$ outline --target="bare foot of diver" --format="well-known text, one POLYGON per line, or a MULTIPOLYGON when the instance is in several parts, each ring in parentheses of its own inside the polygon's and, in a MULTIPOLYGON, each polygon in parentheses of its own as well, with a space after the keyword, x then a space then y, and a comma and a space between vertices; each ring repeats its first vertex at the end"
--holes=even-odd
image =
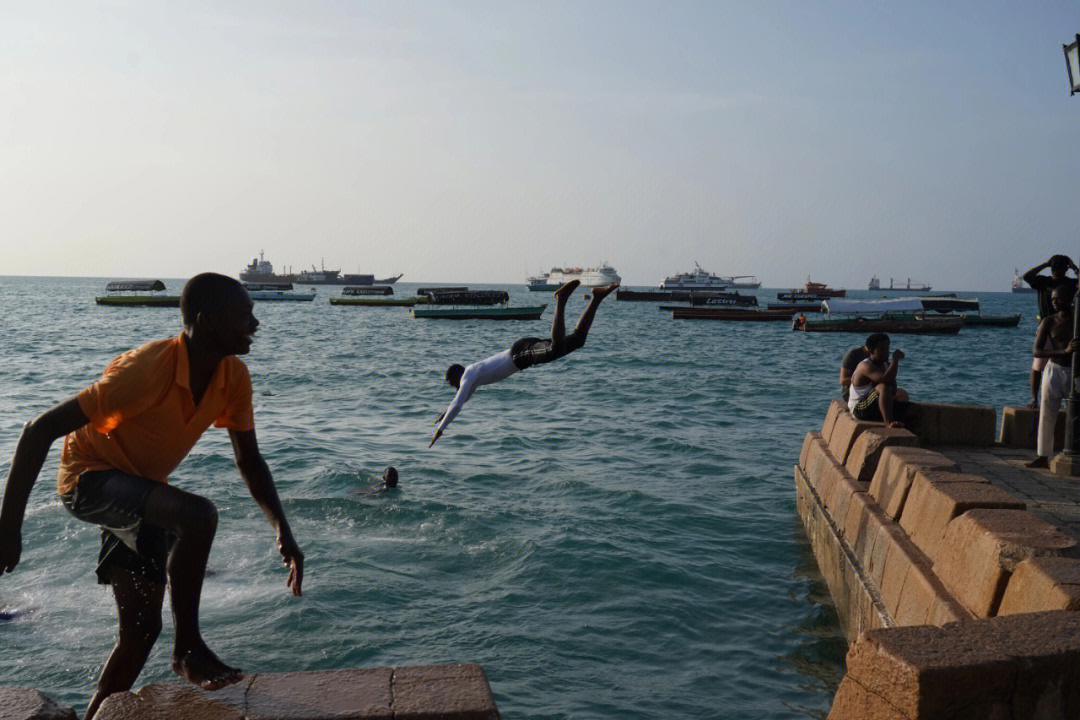
POLYGON ((574 292, 580 284, 580 280, 575 279, 566 283, 552 293, 556 298, 563 297, 567 297, 574 292))
POLYGON ((243 673, 240 669, 230 667, 220 660, 200 639, 197 646, 180 656, 174 655, 172 661, 172 668, 175 673, 186 679, 204 690, 210 691, 219 689, 235 683, 243 678, 243 673))
POLYGON ((594 287, 591 292, 592 296, 598 300, 601 300, 620 286, 618 283, 606 286, 598 287, 594 287))

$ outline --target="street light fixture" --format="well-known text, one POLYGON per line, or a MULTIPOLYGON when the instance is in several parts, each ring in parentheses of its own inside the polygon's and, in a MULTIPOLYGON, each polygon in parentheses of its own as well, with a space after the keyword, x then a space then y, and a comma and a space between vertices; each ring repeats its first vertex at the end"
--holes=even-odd
POLYGON ((1080 92, 1080 34, 1076 34, 1074 42, 1069 45, 1063 45, 1070 95, 1074 95, 1080 92))

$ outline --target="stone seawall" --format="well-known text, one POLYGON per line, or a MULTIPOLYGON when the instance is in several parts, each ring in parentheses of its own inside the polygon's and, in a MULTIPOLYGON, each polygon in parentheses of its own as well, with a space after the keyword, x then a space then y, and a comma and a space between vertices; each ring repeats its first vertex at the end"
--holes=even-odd
MULTIPOLYGON (((484 670, 478 665, 440 665, 248 675, 239 684, 214 692, 205 692, 185 682, 154 683, 134 692, 117 693, 105 699, 94 720, 498 720, 499 716, 484 670)), ((0 720, 76 720, 74 710, 60 706, 35 690, 0 686, 0 720)))
MULTIPOLYGON (((1021 449, 1034 446, 1033 410, 1005 408, 1000 442, 995 439, 996 415, 993 408, 920 403, 917 421, 909 431, 854 420, 838 400, 829 406, 821 431, 807 433, 794 473, 798 512, 850 643, 848 672, 835 698, 830 720, 862 718, 1080 718, 1080 616, 1070 612, 1080 608, 1080 547, 1072 525, 1043 510, 1063 504, 1044 501, 1038 492, 1014 492, 1007 488, 1026 488, 1021 449), (1031 682, 1007 692, 987 690, 987 662, 1018 683, 1022 667, 1060 668, 1038 690, 1031 682), (1060 640, 1033 649, 1029 637, 1053 634, 1060 640), (998 616, 1021 614, 1026 619, 1004 622, 998 616), (1028 714, 1028 699, 1041 709, 1028 714)), ((1080 519, 1079 493, 1059 500, 1076 503, 1080 519)))

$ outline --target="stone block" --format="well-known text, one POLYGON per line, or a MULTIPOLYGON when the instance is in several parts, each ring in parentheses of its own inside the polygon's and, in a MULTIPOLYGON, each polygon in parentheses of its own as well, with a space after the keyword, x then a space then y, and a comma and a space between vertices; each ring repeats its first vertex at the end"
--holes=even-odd
POLYGON ((76 720, 76 715, 73 709, 60 705, 47 696, 34 689, 19 687, 0 687, 0 719, 5 720, 76 720))
POLYGON ((912 566, 919 563, 924 562, 912 545, 901 538, 893 536, 889 538, 883 570, 881 583, 879 588, 883 603, 891 616, 895 618, 900 603, 903 587, 912 566))
POLYGON ((248 693, 245 720, 389 720, 393 719, 391 687, 393 669, 385 667, 347 670, 262 674, 255 676, 248 693))
MULTIPOLYGON (((1003 410, 1002 423, 999 438, 1000 444, 1010 447, 1035 450, 1037 445, 1039 410, 1021 406, 1006 406, 1003 410)), ((1055 426, 1054 450, 1059 451, 1064 447, 1065 413, 1063 409, 1059 414, 1055 426)))
POLYGON ((874 543, 870 555, 869 560, 864 566, 868 575, 880 590, 884 579, 884 567, 890 550, 893 546, 909 542, 904 534, 895 523, 886 522, 878 530, 874 538, 874 543))
MULTIPOLYGON (((893 524, 892 522, 867 495, 861 493, 853 496, 852 503, 853 506, 857 497, 861 499, 861 504, 865 505, 861 521, 855 530, 856 534, 852 545, 856 558, 868 575, 872 573, 873 555, 878 536, 884 526, 893 524)), ((847 516, 851 516, 850 508, 847 516)))
POLYGON ((847 674, 835 699, 830 720, 849 720, 895 716, 881 713, 892 712, 908 720, 916 718, 954 718, 968 720, 988 720, 1002 718, 1076 718, 1080 712, 1080 613, 1056 612, 1019 615, 947 624, 943 627, 915 626, 869 631, 848 650, 847 674))
POLYGON ((949 523, 956 517, 973 508, 1027 509, 1024 502, 1006 491, 990 484, 982 477, 959 473, 920 471, 915 476, 900 518, 900 525, 919 549, 933 561, 938 559, 939 547, 949 523))
POLYGON ((823 498, 826 509, 833 521, 842 531, 847 515, 848 506, 852 496, 858 493, 865 494, 861 487, 844 471, 838 474, 827 498, 823 498))
POLYGON ((948 594, 933 574, 929 565, 922 561, 918 561, 911 564, 904 579, 896 609, 893 616, 897 626, 922 625, 926 623, 935 600, 948 594))
POLYGON ((995 443, 996 423, 996 413, 993 407, 981 406, 918 402, 913 409, 908 426, 917 435, 924 446, 955 445, 990 446, 995 443))
POLYGON ((929 613, 926 623, 930 625, 943 626, 948 623, 974 619, 973 615, 965 609, 954 599, 950 596, 936 597, 929 613))
POLYGON ((860 434, 868 428, 885 428, 883 423, 856 420, 847 412, 838 417, 828 442, 830 451, 839 463, 846 464, 849 452, 860 434))
POLYGON ((935 572, 956 599, 977 617, 995 616, 1000 604, 1009 576, 1021 561, 1029 557, 1058 556, 1076 556, 1077 542, 1026 510, 978 509, 967 511, 949 523, 933 568, 935 572))
POLYGON ((1080 611, 1080 559, 1055 557, 1031 557, 1019 563, 1009 580, 997 615, 1006 615, 1053 610, 1080 611))
POLYGON ((955 462, 939 453, 921 448, 907 447, 892 447, 886 446, 883 450, 868 491, 871 497, 881 506, 885 513, 894 519, 899 519, 911 485, 917 471, 947 471, 958 472, 960 468, 955 462))
POLYGON ((918 445, 918 438, 907 429, 897 428, 875 427, 866 430, 860 434, 853 444, 846 461, 845 465, 851 475, 861 482, 869 484, 874 475, 882 453, 885 447, 903 446, 914 447, 918 445))
POLYGON ((807 449, 807 456, 806 463, 802 466, 805 471, 810 485, 821 494, 818 488, 821 481, 830 468, 838 464, 823 440, 814 438, 807 449))
POLYGON ((148 685, 135 692, 116 693, 105 699, 95 716, 95 720, 203 720, 208 717, 217 720, 245 720, 245 694, 254 677, 247 676, 238 683, 214 692, 206 692, 186 682, 164 682, 148 685))
POLYGON ((821 433, 811 431, 806 434, 801 450, 799 460, 799 467, 808 468, 807 461, 809 449, 813 441, 822 439, 821 433))
POLYGON ((497 720, 499 716, 487 678, 479 665, 465 665, 447 666, 436 666, 403 667, 395 668, 393 680, 393 719, 398 720, 497 720))
POLYGON ((841 400, 833 399, 829 406, 822 429, 821 434, 826 443, 830 441, 837 419, 841 416, 849 412, 846 406, 841 400))

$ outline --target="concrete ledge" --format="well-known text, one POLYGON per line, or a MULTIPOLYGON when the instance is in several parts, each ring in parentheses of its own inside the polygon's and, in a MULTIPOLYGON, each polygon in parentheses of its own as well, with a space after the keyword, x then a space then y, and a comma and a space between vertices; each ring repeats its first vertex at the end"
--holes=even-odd
POLYGON ((187 683, 154 683, 134 692, 118 693, 106 698, 94 720, 319 720, 497 720, 499 715, 483 669, 476 665, 440 665, 251 675, 236 685, 209 694, 187 683))
MULTIPOLYGON (((1025 406, 1006 406, 1003 410, 1002 423, 999 438, 1000 444, 1010 447, 1035 450, 1037 445, 1039 410, 1029 408, 1025 406)), ((1054 450, 1059 451, 1064 447, 1065 419, 1065 411, 1060 411, 1055 424, 1054 443, 1054 450)))
POLYGON ((845 412, 838 417, 828 441, 830 451, 840 464, 846 464, 849 453, 859 435, 868 428, 885 428, 883 423, 855 420, 849 413, 845 412))
POLYGON ((845 404, 840 400, 834 399, 830 404, 827 410, 825 420, 822 429, 821 434, 826 443, 830 442, 837 419, 843 415, 848 414, 848 410, 845 404))
POLYGON ((1080 611, 1080 559, 1051 557, 1027 558, 1018 564, 1009 580, 998 614, 1005 615, 1053 610, 1080 611))
POLYGON ((75 710, 60 705, 42 693, 34 689, 18 687, 0 687, 0 720, 76 720, 75 710))
POLYGON ((834 699, 828 720, 970 719, 1013 718, 1066 719, 1080 716, 1080 613, 1049 612, 953 623, 941 627, 919 626, 868 631, 847 653, 847 673, 834 699))
POLYGON ((899 428, 873 427, 862 432, 854 442, 848 455, 845 465, 852 476, 861 482, 870 483, 874 475, 883 451, 887 447, 907 446, 912 447, 919 445, 917 437, 909 431, 899 428))
POLYGON ((1056 556, 1074 556, 1077 550, 1077 542, 1033 514, 1020 510, 972 509, 952 520, 948 525, 938 558, 933 567, 934 571, 956 598, 977 617, 989 617, 996 614, 1009 578, 1020 562, 1029 557, 1056 556))
POLYGON ((990 484, 982 477, 949 472, 921 471, 916 474, 900 519, 900 526, 907 533, 914 543, 932 562, 938 559, 940 545, 950 522, 968 510, 979 508, 990 508, 1026 510, 1025 503, 1006 491, 990 484))
POLYGON ((815 441, 821 441, 822 437, 821 433, 811 431, 806 434, 800 453, 799 461, 799 465, 804 468, 808 467, 808 456, 810 448, 815 441))
POLYGON ((996 413, 993 407, 920 402, 915 404, 916 413, 910 428, 919 438, 922 445, 955 445, 988 446, 995 444, 996 413))
POLYGON ((885 513, 895 520, 900 518, 912 482, 916 473, 920 471, 944 471, 959 472, 960 468, 955 462, 939 453, 919 448, 885 446, 869 486, 869 494, 882 508, 885 513))

